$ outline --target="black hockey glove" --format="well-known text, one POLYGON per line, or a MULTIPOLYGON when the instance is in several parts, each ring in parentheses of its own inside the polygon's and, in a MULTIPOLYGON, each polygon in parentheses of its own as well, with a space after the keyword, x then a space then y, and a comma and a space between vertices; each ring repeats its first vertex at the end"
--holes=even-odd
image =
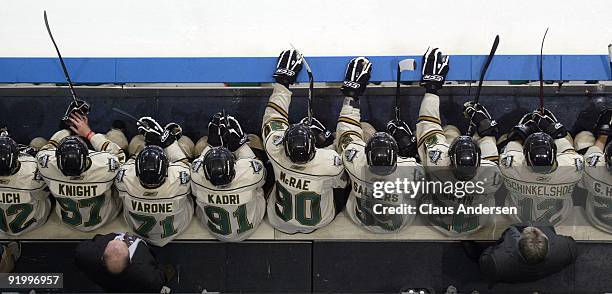
POLYGON ((227 115, 227 118, 221 116, 222 133, 222 137, 223 145, 228 148, 232 152, 234 152, 247 142, 247 137, 238 121, 232 116, 227 115))
POLYGON ((449 60, 448 56, 443 56, 441 52, 436 47, 432 50, 428 50, 425 54, 423 60, 422 78, 421 79, 420 85, 425 88, 427 93, 437 94, 437 91, 443 87, 447 74, 449 70, 449 60))
POLYGON ((163 128, 166 130, 170 133, 170 135, 174 136, 176 140, 179 140, 181 138, 183 131, 181 126, 176 123, 172 122, 170 123, 169 123, 163 128))
POLYGON ((149 117, 141 117, 137 123, 139 133, 142 134, 147 145, 155 145, 160 147, 165 148, 169 146, 176 141, 175 136, 171 135, 170 131, 163 128, 153 118, 149 117))
POLYGON ((293 49, 288 50, 284 50, 279 56, 277 62, 277 68, 273 76, 277 82, 287 87, 295 82, 299 73, 302 68, 303 58, 301 54, 297 51, 293 49))
POLYGON ((36 148, 26 145, 18 144, 18 148, 20 153, 29 155, 35 158, 38 151, 36 148))
POLYGON ((358 98, 362 95, 366 88, 368 83, 371 76, 372 64, 367 58, 363 57, 358 57, 352 59, 349 63, 346 70, 345 77, 342 85, 341 90, 344 95, 349 97, 358 98))
POLYGON ((497 123, 491 116, 488 111, 483 105, 476 103, 470 101, 465 103, 463 112, 465 117, 470 121, 469 126, 469 130, 475 130, 480 137, 491 136, 497 136, 498 129, 497 128, 497 123))
POLYGON ((594 131, 595 136, 598 137, 602 135, 608 135, 608 136, 612 135, 611 127, 612 123, 612 108, 608 108, 600 112, 598 116, 594 131))
POLYGON ((560 123, 558 121, 554 114, 545 108, 543 114, 538 111, 534 113, 534 120, 537 124, 540 130, 550 135, 554 139, 559 139, 564 137, 567 135, 567 131, 565 127, 560 123))
POLYGON ((524 141, 528 136, 532 134, 540 131, 536 122, 533 118, 533 113, 530 112, 524 116, 516 126, 512 128, 512 129, 508 135, 508 141, 520 140, 524 141))
MULTIPOLYGON (((313 117, 311 123, 309 127, 315 136, 316 141, 314 145, 318 148, 324 148, 332 144, 334 140, 333 133, 327 129, 320 121, 313 117)), ((308 117, 301 119, 300 123, 308 125, 308 117)))
POLYGON ((399 156, 404 157, 418 158, 417 149, 417 143, 416 138, 413 133, 409 127, 404 121, 400 120, 392 120, 387 123, 387 131, 396 141, 398 145, 399 151, 399 156))
POLYGON ((74 101, 74 99, 69 105, 64 115, 61 120, 68 129, 71 124, 72 124, 69 120, 71 114, 76 113, 86 116, 89 114, 90 109, 90 105, 86 102, 82 100, 78 100, 74 101))
POLYGON ((219 112, 213 115, 209 121, 208 126, 208 138, 207 143, 212 147, 219 147, 223 145, 222 130, 226 127, 222 125, 222 121, 223 113, 219 112))

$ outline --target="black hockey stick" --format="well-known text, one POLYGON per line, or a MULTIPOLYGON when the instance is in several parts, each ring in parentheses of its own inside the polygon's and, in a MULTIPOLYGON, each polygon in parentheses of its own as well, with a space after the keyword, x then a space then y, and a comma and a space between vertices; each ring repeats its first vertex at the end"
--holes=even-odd
POLYGON ((611 75, 611 80, 612 78, 612 44, 609 44, 608 47, 609 56, 609 60, 611 75))
POLYGON ((44 11, 44 20, 47 31, 50 38, 55 48, 57 54, 59 58, 61 66, 63 70, 64 74, 69 86, 72 97, 75 103, 78 101, 77 97, 74 90, 73 84, 70 77, 62 56, 56 43, 52 34, 48 21, 46 11, 44 11))
POLYGON ((499 43, 499 35, 496 35, 495 39, 494 40, 493 45, 485 63, 484 64, 482 69, 475 99, 475 103, 477 104, 479 103, 480 95, 484 78, 485 78, 486 73, 498 47, 499 43))
POLYGON ((404 71, 411 71, 415 70, 416 66, 416 61, 413 59, 405 59, 398 62, 397 68, 396 85, 395 106, 394 110, 395 114, 395 120, 400 120, 400 102, 399 104, 400 93, 401 73, 404 71))
POLYGON ((544 91, 543 70, 543 48, 546 36, 549 28, 547 28, 544 35, 542 39, 540 55, 539 70, 540 92, 539 90, 540 108, 540 113, 544 115, 544 91))
POLYGON ((309 79, 308 101, 307 110, 308 124, 312 126, 312 100, 314 88, 314 77, 311 69, 305 58, 303 56, 294 46, 290 42, 290 45, 294 51, 296 51, 301 57, 303 61, 304 66, 307 72, 309 79))

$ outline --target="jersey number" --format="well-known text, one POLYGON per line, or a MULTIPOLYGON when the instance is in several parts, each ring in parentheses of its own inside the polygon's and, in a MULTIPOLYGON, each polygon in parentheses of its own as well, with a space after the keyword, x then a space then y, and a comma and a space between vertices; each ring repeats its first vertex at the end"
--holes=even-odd
POLYGON ((61 214, 62 221, 67 224, 74 226, 79 226, 84 222, 80 212, 80 208, 90 207, 89 218, 83 225, 86 227, 95 226, 101 222, 100 212, 106 196, 103 194, 92 198, 81 199, 77 201, 67 198, 56 198, 62 209, 61 214))
POLYGON ((0 228, 5 232, 11 231, 12 233, 16 234, 26 229, 31 225, 37 221, 33 218, 27 221, 25 221, 28 217, 34 210, 33 205, 28 203, 24 203, 22 204, 16 204, 9 206, 6 210, 0 209, 0 228), (14 219, 9 223, 7 223, 8 217, 16 215, 14 219))
POLYGON ((547 221, 552 224, 556 224, 560 219, 561 215, 554 216, 563 210, 563 200, 555 199, 545 199, 537 203, 536 212, 544 211, 538 218, 537 213, 535 214, 535 220, 533 216, 534 204, 533 198, 524 198, 520 200, 519 199, 518 204, 520 219, 522 221, 547 221))
MULTIPOLYGON (((149 238, 149 232, 153 229, 157 222, 155 217, 147 215, 138 214, 131 212, 129 212, 132 219, 142 223, 138 228, 135 228, 135 233, 146 238, 149 238)), ((170 215, 172 216, 168 216, 159 222, 159 224, 163 230, 161 237, 163 239, 178 233, 174 226, 174 216, 170 215)))
MULTIPOLYGON (((221 235, 229 235, 232 231, 230 218, 229 213, 226 209, 219 207, 212 206, 208 206, 204 208, 204 210, 207 216, 208 220, 207 224, 210 230, 215 233, 221 235)), ((237 219, 238 225, 237 234, 243 233, 253 228, 253 224, 248 220, 247 213, 246 205, 244 204, 239 206, 233 213, 233 217, 237 219)))
POLYGON ((308 191, 300 192, 293 197, 287 189, 282 186, 279 182, 276 182, 276 199, 275 212, 281 219, 287 222, 295 218, 301 225, 308 226, 316 226, 321 220, 321 208, 320 204, 321 200, 321 195, 308 191))

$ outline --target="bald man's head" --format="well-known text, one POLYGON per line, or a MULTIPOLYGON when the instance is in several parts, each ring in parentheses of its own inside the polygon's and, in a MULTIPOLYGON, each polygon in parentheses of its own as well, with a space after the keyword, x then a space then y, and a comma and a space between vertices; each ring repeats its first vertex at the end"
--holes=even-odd
POLYGON ((104 265, 109 273, 114 274, 119 274, 125 270, 129 263, 129 252, 128 247, 126 243, 120 240, 111 240, 107 245, 104 252, 103 257, 103 261, 104 265))

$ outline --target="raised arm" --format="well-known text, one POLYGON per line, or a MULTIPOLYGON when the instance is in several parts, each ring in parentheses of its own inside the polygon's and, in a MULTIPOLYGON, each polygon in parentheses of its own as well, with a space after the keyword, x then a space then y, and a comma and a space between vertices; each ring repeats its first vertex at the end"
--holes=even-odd
POLYGON ((338 138, 338 145, 335 149, 341 154, 348 145, 353 142, 364 144, 363 137, 363 131, 360 122, 361 118, 359 104, 359 97, 364 93, 370 78, 372 68, 372 64, 366 57, 358 57, 351 60, 348 65, 346 70, 345 77, 341 90, 345 97, 343 104, 337 123, 336 131, 338 138))

